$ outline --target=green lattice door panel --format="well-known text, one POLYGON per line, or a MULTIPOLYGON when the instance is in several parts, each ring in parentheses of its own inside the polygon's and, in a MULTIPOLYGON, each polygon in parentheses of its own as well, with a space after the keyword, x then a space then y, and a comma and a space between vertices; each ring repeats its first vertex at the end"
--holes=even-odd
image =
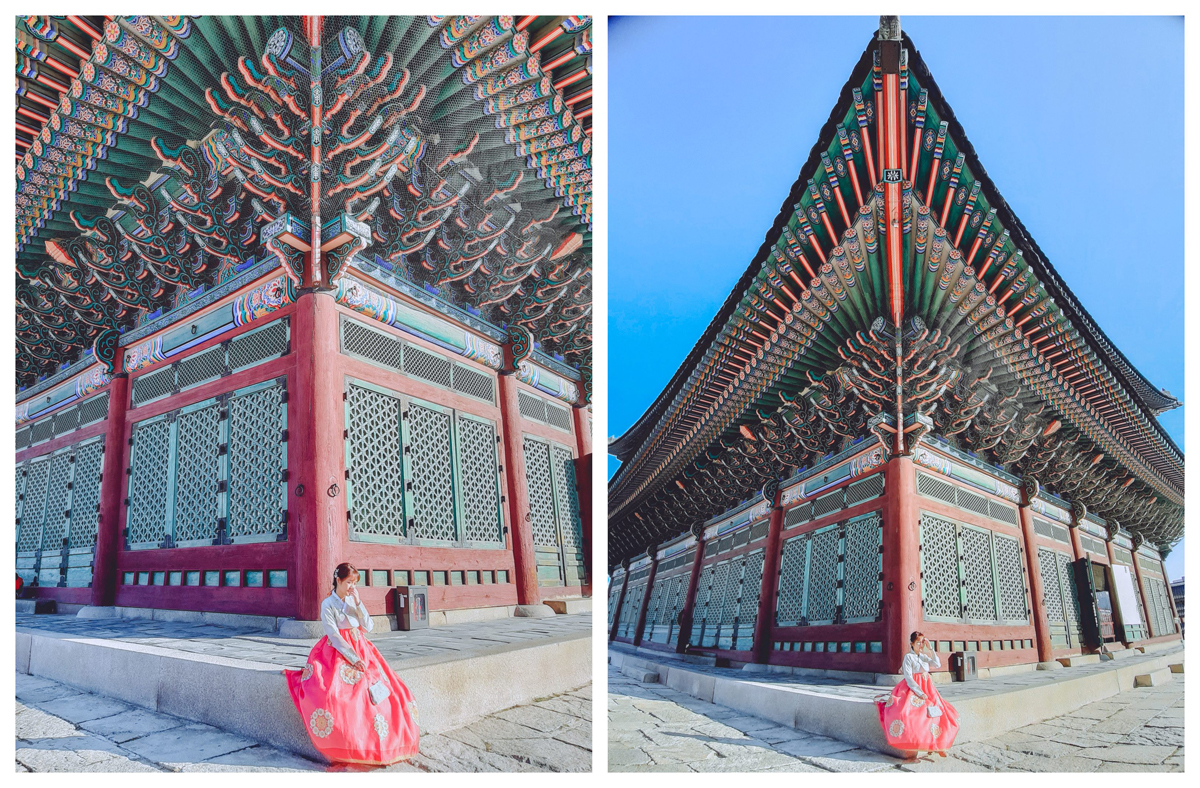
POLYGON ((26 467, 26 472, 21 519, 18 524, 17 541, 16 547, 18 554, 34 555, 42 543, 42 527, 45 513, 47 486, 52 460, 48 457, 30 462, 26 467))
POLYGON ((647 607, 646 615, 641 635, 644 640, 651 640, 657 624, 657 620, 660 613, 666 588, 668 582, 656 577, 650 592, 650 597, 647 607))
POLYGON ((578 586, 584 583, 586 575, 583 548, 583 534, 573 453, 567 447, 552 443, 550 448, 555 496, 555 505, 563 550, 566 581, 567 586, 578 586))
POLYGON ((1155 577, 1144 577, 1143 586, 1150 610, 1150 629, 1153 637, 1160 637, 1175 633, 1173 615, 1167 595, 1166 585, 1163 581, 1155 577))
MULTIPOLYGON (((99 508, 104 451, 103 437, 80 444, 76 449, 75 474, 73 484, 72 519, 69 537, 69 547, 72 552, 80 550, 90 553, 96 546, 99 517, 99 508)), ((73 585, 68 571, 68 584, 73 585)))
POLYGON ((347 386, 346 422, 348 426, 347 455, 346 459, 349 471, 348 498, 351 539, 370 541, 398 541, 406 538, 404 505, 403 464, 400 436, 401 401, 398 396, 391 395, 376 387, 354 383, 347 386))
POLYGON ((623 576, 611 578, 610 583, 607 610, 607 622, 610 630, 616 613, 616 607, 619 600, 624 581, 623 576))
POLYGON ((997 600, 995 596, 995 572, 990 531, 972 526, 961 526, 960 533, 963 566, 964 610, 965 617, 972 623, 993 624, 997 619, 997 600))
POLYGON ((1058 571, 1065 601, 1066 622, 1072 646, 1078 646, 1082 641, 1082 629, 1080 603, 1072 557, 1063 553, 1055 552, 1058 566, 1058 571))
POLYGON ((491 421, 459 412, 456 416, 456 445, 462 493, 460 497, 461 509, 462 536, 465 546, 477 548, 502 548, 504 544, 496 427, 491 421))
POLYGON ((711 564, 702 567, 698 581, 696 597, 692 618, 691 643, 700 644, 703 633, 708 629, 707 619, 712 595, 712 586, 715 574, 715 566, 711 564))
POLYGON ((761 594, 761 586, 765 555, 763 549, 744 555, 740 597, 736 621, 736 633, 733 637, 732 647, 737 650, 749 650, 753 648, 753 638, 757 620, 758 606, 761 594))
POLYGON ((550 448, 548 444, 526 435, 523 441, 523 448, 526 472, 530 524, 538 562, 538 581, 540 585, 565 585, 562 561, 562 553, 555 511, 550 448))
POLYGON ((955 522, 922 511, 920 517, 921 546, 920 544, 922 601, 924 618, 928 620, 959 620, 962 615, 961 581, 957 529, 955 522))
POLYGON ((1058 564, 1055 551, 1039 547, 1038 551, 1039 567, 1043 587, 1044 607, 1048 620, 1052 622, 1065 622, 1063 592, 1058 572, 1058 564))
POLYGON ((74 465, 72 453, 68 448, 52 455, 47 488, 38 577, 39 586, 56 587, 64 580, 63 573, 65 569, 64 550, 69 524, 74 465))
POLYGON ((175 489, 172 538, 175 546, 211 545, 218 535, 218 519, 221 515, 221 500, 224 457, 220 453, 221 446, 226 443, 225 428, 221 405, 215 398, 182 408, 176 420, 177 461, 174 473, 175 489))
POLYGON ((680 631, 679 624, 679 616, 686 602, 686 598, 690 576, 689 572, 675 576, 670 593, 669 605, 664 616, 666 638, 665 642, 672 645, 677 643, 680 631))
POLYGON ((1004 624, 1027 624, 1029 614, 1026 593, 1024 562, 1018 540, 1015 538, 993 533, 996 561, 996 568, 1000 622, 1004 624))
POLYGON ((586 576, 582 545, 582 531, 572 453, 566 447, 525 434, 523 444, 533 540, 538 553, 539 584, 581 586, 586 576))
POLYGON ((795 626, 805 624, 804 610, 810 543, 810 533, 788 539, 784 544, 781 553, 781 565, 776 600, 775 620, 777 626, 795 626))
POLYGON ((809 625, 828 624, 835 623, 837 619, 840 534, 836 526, 829 526, 813 533, 806 600, 806 617, 809 625))
POLYGON ((622 607, 618 628, 618 636, 632 640, 646 589, 646 583, 644 578, 637 580, 632 580, 629 589, 626 594, 626 600, 622 607))
POLYGON ((880 513, 875 512, 851 521, 846 525, 844 541, 843 598, 842 619, 849 623, 871 621, 879 619, 882 594, 882 583, 879 576, 882 571, 882 556, 880 549, 882 542, 882 521, 880 513))
POLYGON ((285 380, 278 379, 237 390, 228 398, 228 489, 225 504, 227 539, 234 544, 286 540, 287 444, 283 439, 287 427, 285 380))
POLYGON ((175 459, 174 423, 169 417, 175 414, 164 415, 137 423, 132 430, 132 439, 127 507, 126 543, 130 549, 144 549, 165 546, 170 530, 170 516, 174 506, 174 487, 170 484, 171 472, 175 459))
MULTIPOLYGON (((716 646, 721 635, 722 625, 727 613, 727 598, 730 589, 731 561, 724 561, 715 565, 712 586, 706 611, 705 627, 698 644, 709 647, 716 646)), ((732 611, 730 606, 728 619, 732 622, 732 611)))
POLYGON ((418 543, 450 545, 458 541, 455 512, 454 456, 452 444, 453 416, 449 409, 411 399, 402 420, 406 462, 405 474, 409 482, 409 535, 418 543))

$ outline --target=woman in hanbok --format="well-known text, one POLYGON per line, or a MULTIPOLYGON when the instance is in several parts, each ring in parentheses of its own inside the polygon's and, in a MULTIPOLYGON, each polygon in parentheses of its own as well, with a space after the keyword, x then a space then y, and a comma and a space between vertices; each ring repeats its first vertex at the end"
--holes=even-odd
POLYGON ((314 645, 303 670, 285 670, 289 691, 315 747, 332 762, 387 766, 405 760, 417 753, 419 740, 416 705, 409 690, 394 673, 365 634, 373 630, 373 622, 357 593, 358 571, 347 562, 335 568, 332 593, 321 603, 320 614, 325 636, 314 645))
POLYGON ((910 636, 910 650, 905 656, 902 663, 903 681, 899 682, 885 701, 877 701, 881 722, 887 743, 898 750, 914 753, 916 758, 923 751, 936 752, 942 757, 946 756, 945 751, 952 745, 958 731, 957 711, 940 696, 929 674, 929 669, 940 667, 940 658, 922 633, 915 631, 910 636))

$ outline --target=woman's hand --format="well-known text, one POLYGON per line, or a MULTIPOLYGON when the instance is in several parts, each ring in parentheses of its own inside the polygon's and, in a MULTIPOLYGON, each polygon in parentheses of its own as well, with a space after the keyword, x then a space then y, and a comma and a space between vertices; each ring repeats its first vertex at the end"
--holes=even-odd
POLYGON ((361 672, 366 672, 366 665, 364 661, 360 658, 353 663, 353 667, 357 670, 361 672))

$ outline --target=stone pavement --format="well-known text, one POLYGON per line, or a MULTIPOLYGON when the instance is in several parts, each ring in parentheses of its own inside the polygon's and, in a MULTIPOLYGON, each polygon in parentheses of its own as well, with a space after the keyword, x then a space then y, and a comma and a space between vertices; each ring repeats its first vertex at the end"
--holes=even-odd
MULTIPOLYGON (((830 738, 811 734, 701 700, 656 683, 638 683, 609 666, 609 771, 718 771, 723 772, 780 771, 797 772, 936 771, 1045 771, 1064 772, 1136 771, 1184 771, 1183 749, 1184 675, 1173 674, 1174 681, 1158 687, 1136 689, 1085 706, 1069 714, 1011 731, 995 738, 953 748, 947 758, 927 757, 912 763, 830 738)), ((947 686, 938 690, 948 698, 947 686)))
MULTIPOLYGON (((16 673, 16 772, 225 772, 376 771, 362 767, 328 766, 220 729, 137 707, 38 677, 16 673)), ((499 771, 591 771, 591 685, 576 690, 501 711, 451 732, 422 736, 419 755, 409 762, 389 767, 384 771, 464 772, 499 771)))
MULTIPOLYGON (((211 656, 274 664, 284 668, 302 668, 312 647, 318 639, 286 639, 262 630, 207 624, 141 619, 90 619, 73 616, 16 613, 17 629, 48 631, 76 637, 114 640, 211 656)), ((591 613, 535 618, 510 617, 406 632, 396 631, 372 633, 371 641, 395 670, 447 657, 461 657, 496 647, 591 631, 591 613)))

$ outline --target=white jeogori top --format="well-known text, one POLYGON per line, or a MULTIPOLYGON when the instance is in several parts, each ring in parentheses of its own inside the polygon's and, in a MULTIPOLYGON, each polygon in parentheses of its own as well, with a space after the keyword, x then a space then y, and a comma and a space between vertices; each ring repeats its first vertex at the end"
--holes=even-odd
POLYGON ((360 658, 354 650, 339 633, 339 629, 353 629, 360 628, 368 632, 373 631, 373 621, 363 604, 356 605, 349 595, 344 601, 333 592, 322 601, 320 610, 322 627, 331 644, 350 662, 357 662, 360 658))
POLYGON ((932 656, 924 653, 920 654, 915 653, 910 649, 903 659, 902 666, 902 672, 904 679, 912 691, 922 698, 927 697, 914 680, 915 673, 928 673, 930 667, 936 668, 940 666, 940 660, 936 652, 932 652, 932 656))

